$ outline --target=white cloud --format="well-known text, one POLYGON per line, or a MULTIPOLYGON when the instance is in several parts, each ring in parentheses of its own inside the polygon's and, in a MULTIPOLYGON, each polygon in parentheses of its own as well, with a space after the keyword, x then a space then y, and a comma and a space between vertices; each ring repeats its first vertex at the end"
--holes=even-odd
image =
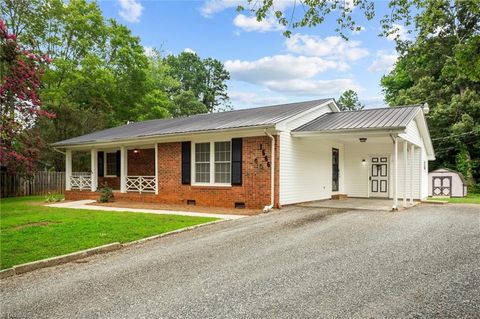
POLYGON ((230 72, 232 79, 262 86, 270 90, 284 94, 299 95, 310 95, 315 96, 336 94, 347 89, 361 90, 361 87, 351 79, 342 79, 322 80, 314 78, 321 73, 329 70, 344 71, 348 69, 348 65, 343 62, 328 60, 318 57, 295 56, 289 55, 275 55, 251 61, 231 60, 225 62, 226 69, 230 72))
POLYGON ((345 63, 329 60, 317 57, 312 57, 285 55, 277 55, 264 57, 260 59, 251 61, 229 60, 225 62, 225 67, 230 73, 233 79, 240 80, 251 83, 263 83, 267 81, 275 81, 296 78, 311 78, 320 73, 331 69, 344 71, 349 68, 345 63))
POLYGON ((210 17, 212 16, 216 13, 220 12, 226 9, 239 7, 237 6, 241 5, 245 6, 249 3, 245 0, 208 0, 203 3, 203 4, 200 10, 201 15, 205 17, 210 17))
POLYGON ((251 106, 252 105, 270 105, 286 103, 287 102, 287 98, 283 96, 269 96, 264 94, 260 95, 256 93, 250 92, 230 92, 229 95, 232 101, 251 106))
POLYGON ((119 15, 124 19, 129 22, 133 23, 138 22, 140 21, 140 17, 144 8, 143 7, 137 0, 118 0, 118 2, 120 6, 119 15))
POLYGON ((397 24, 393 24, 392 27, 392 29, 393 33, 392 33, 387 36, 387 40, 388 39, 392 41, 396 40, 397 38, 403 41, 408 40, 409 38, 408 30, 407 30, 405 26, 397 24))
POLYGON ((264 84, 271 90, 293 95, 324 96, 328 95, 330 96, 339 94, 346 90, 354 90, 358 92, 364 89, 352 79, 345 78, 341 79, 321 80, 302 79, 282 80, 268 82, 264 84))
MULTIPOLYGON (((201 15, 205 17, 210 17, 217 13, 227 9, 237 8, 240 5, 247 9, 251 7, 247 0, 206 0, 203 4, 200 10, 201 15)), ((286 9, 287 7, 292 6, 296 3, 295 0, 273 0, 272 11, 280 10, 282 11, 286 9)))
POLYGON ((368 71, 373 72, 388 72, 392 70, 396 61, 398 57, 396 53, 388 53, 382 50, 381 50, 376 53, 377 57, 368 68, 368 71))
POLYGON ((189 48, 185 48, 183 52, 196 54, 196 53, 193 49, 189 48))
POLYGON ((296 34, 285 40, 285 45, 288 51, 309 56, 324 57, 354 61, 369 55, 369 51, 361 46, 361 41, 346 41, 338 36, 331 36, 324 38, 312 35, 296 34))
POLYGON ((256 31, 262 32, 275 31, 283 30, 284 26, 280 25, 272 15, 258 22, 255 16, 248 17, 242 14, 238 14, 233 20, 233 24, 238 27, 245 31, 249 32, 256 31))

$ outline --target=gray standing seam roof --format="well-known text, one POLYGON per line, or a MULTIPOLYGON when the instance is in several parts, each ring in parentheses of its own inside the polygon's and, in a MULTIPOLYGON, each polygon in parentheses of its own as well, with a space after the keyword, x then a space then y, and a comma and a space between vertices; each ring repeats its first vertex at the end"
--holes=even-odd
POLYGON ((63 146, 105 142, 117 140, 125 140, 144 137, 211 131, 225 129, 229 129, 260 126, 266 126, 273 125, 329 101, 333 101, 333 99, 321 99, 310 101, 277 105, 223 112, 206 114, 202 114, 178 118, 152 120, 132 123, 88 134, 54 143, 51 145, 59 147, 63 146))
POLYGON ((410 121, 422 107, 418 105, 412 105, 414 106, 392 107, 352 111, 336 112, 327 113, 293 130, 295 132, 330 132, 346 130, 367 129, 382 129, 405 128, 410 121))

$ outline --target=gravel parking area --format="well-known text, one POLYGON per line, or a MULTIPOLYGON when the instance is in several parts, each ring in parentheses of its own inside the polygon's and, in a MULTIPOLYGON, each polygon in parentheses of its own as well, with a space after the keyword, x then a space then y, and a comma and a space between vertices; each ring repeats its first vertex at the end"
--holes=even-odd
POLYGON ((399 213, 339 210, 298 207, 289 207, 277 212, 212 225, 100 256, 95 256, 78 263, 68 264, 2 280, 0 310, 3 318, 321 318, 480 318, 480 205, 422 205, 399 213))

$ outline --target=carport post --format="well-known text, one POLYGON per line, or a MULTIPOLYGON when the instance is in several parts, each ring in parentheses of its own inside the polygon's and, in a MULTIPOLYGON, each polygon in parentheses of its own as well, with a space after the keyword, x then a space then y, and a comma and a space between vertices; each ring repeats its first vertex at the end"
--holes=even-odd
POLYGON ((403 191, 403 207, 406 207, 407 205, 407 184, 408 164, 408 159, 407 155, 408 149, 407 141, 404 140, 403 147, 403 155, 404 169, 403 180, 404 184, 403 191))
POLYGON ((397 210, 398 208, 398 138, 399 137, 395 136, 394 141, 394 189, 393 206, 393 210, 397 210))
POLYGON ((412 144, 410 148, 411 159, 410 160, 410 204, 414 205, 413 204, 413 192, 414 180, 414 176, 415 150, 415 146, 412 144))

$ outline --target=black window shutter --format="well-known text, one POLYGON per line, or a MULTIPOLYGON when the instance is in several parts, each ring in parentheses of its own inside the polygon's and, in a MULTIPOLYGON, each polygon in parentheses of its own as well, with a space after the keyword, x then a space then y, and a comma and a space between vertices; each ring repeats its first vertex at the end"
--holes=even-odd
POLYGON ((119 177, 121 176, 121 151, 117 151, 116 154, 116 176, 119 177))
POLYGON ((234 185, 242 185, 242 138, 236 138, 232 139, 232 155, 231 176, 231 184, 234 185))
POLYGON ((98 157, 97 162, 98 166, 97 171, 98 169, 98 175, 99 177, 103 177, 104 175, 104 152, 99 152, 97 153, 98 157))
POLYGON ((191 184, 191 142, 182 142, 182 184, 187 185, 191 184))

